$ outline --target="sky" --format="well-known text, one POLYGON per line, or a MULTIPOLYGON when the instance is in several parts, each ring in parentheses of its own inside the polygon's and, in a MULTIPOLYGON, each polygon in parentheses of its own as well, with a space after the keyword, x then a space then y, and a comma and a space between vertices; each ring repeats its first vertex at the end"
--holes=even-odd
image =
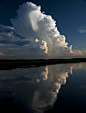
POLYGON ((86 30, 86 0, 53 0, 49 1, 43 0, 44 1, 38 0, 28 0, 30 1, 24 0, 0 0, 0 59, 35 59, 40 58, 44 59, 55 58, 69 58, 82 57, 86 57, 86 30))

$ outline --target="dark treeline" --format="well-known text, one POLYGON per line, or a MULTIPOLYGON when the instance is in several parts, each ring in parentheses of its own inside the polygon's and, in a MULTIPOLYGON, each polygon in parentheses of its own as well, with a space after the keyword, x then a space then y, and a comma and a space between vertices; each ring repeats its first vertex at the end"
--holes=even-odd
POLYGON ((81 60, 79 61, 86 61, 86 58, 73 58, 69 59, 0 59, 0 62, 7 62, 5 61, 9 62, 12 61, 10 62, 15 61, 56 61, 54 60, 58 61, 56 60, 60 61, 62 60, 63 62, 63 60, 66 61, 70 60, 73 61, 73 60, 77 61, 81 60))
POLYGON ((21 68, 26 67, 41 66, 51 65, 56 64, 71 63, 77 63, 82 62, 86 62, 86 58, 75 58, 71 59, 30 59, 32 60, 28 59, 0 59, 0 70, 7 69, 7 70, 10 69, 21 67, 21 68))

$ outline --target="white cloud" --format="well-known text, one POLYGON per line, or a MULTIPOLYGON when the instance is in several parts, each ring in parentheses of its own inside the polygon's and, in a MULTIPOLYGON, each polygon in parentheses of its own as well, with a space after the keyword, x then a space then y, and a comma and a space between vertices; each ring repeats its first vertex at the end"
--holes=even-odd
POLYGON ((0 31, 9 30, 14 31, 14 28, 9 26, 1 25, 0 23, 0 31))
POLYGON ((81 33, 86 33, 86 25, 83 26, 79 28, 78 27, 78 32, 81 33))
POLYGON ((30 51, 32 51, 34 53, 40 53, 38 54, 43 53, 48 54, 48 51, 47 42, 42 40, 43 41, 39 41, 37 38, 35 41, 31 43, 30 47, 30 51))
POLYGON ((80 56, 84 56, 83 51, 79 50, 73 50, 73 56, 77 56, 75 55, 80 56))
MULTIPOLYGON (((13 25, 15 32, 21 36, 23 36, 25 38, 30 40, 33 44, 33 49, 34 47, 37 43, 38 42, 33 42, 36 39, 38 39, 41 45, 42 40, 46 42, 47 43, 46 52, 47 54, 48 52, 51 56, 54 55, 56 56, 61 54, 61 55, 65 55, 65 51, 66 52, 68 56, 71 52, 70 49, 71 45, 70 47, 66 46, 69 44, 66 42, 65 41, 66 39, 64 35, 60 35, 60 33, 57 28, 56 25, 56 23, 53 18, 49 15, 47 15, 41 12, 41 8, 40 6, 36 6, 36 5, 30 2, 25 2, 27 3, 23 3, 20 7, 19 5, 19 9, 17 11, 17 16, 16 18, 12 18, 11 21, 11 22, 13 25)), ((35 52, 37 52, 39 47, 37 45, 35 48, 35 52)), ((45 46, 42 47, 45 48, 45 46)), ((45 52, 44 50, 43 52, 45 52)), ((31 46, 32 48, 32 45, 31 46)))
POLYGON ((18 55, 22 56, 23 55, 27 56, 27 58, 40 58, 38 57, 47 58, 63 58, 67 57, 69 58, 81 56, 85 56, 86 54, 85 50, 84 52, 79 50, 72 50, 72 46, 71 44, 69 48, 68 45, 68 43, 66 41, 66 37, 63 35, 61 35, 56 26, 56 22, 52 17, 52 16, 44 14, 45 13, 41 12, 41 6, 36 6, 38 5, 28 2, 26 2, 19 6, 19 8, 17 11, 17 16, 14 18, 10 19, 10 20, 13 25, 13 27, 2 25, 0 25, 0 46, 1 48, 1 44, 4 44, 2 50, 0 49, 0 52, 3 53, 7 51, 8 53, 12 53, 12 56, 18 55), (17 51, 16 53, 15 51, 16 49, 17 51), (13 48, 14 51, 12 51, 13 48))

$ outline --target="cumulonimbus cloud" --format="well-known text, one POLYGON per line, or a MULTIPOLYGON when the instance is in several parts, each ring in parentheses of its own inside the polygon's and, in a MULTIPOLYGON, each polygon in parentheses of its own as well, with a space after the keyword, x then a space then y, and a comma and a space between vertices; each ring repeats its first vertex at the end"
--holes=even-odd
POLYGON ((2 51, 1 49, 0 52, 7 55, 6 51, 7 53, 11 52, 13 57, 14 56, 19 55, 20 52, 21 56, 24 55, 26 55, 22 57, 25 58, 33 58, 64 58, 68 57, 69 58, 83 56, 83 58, 86 54, 86 51, 74 50, 72 50, 72 46, 71 44, 68 48, 68 44, 66 41, 66 37, 63 35, 61 35, 56 26, 56 22, 52 17, 52 16, 44 14, 45 13, 41 12, 41 6, 37 6, 37 5, 30 2, 26 2, 19 6, 19 8, 17 11, 17 15, 15 18, 11 18, 10 20, 13 26, 13 27, 2 25, 0 25, 0 47, 2 47, 1 43, 2 44, 4 44, 3 47, 4 47, 2 51), (19 50, 15 52, 17 52, 16 54, 14 51, 10 51, 13 49, 16 50, 16 49, 19 50))
POLYGON ((30 50, 34 52, 32 53, 43 53, 43 51, 46 55, 48 52, 47 42, 42 40, 43 41, 39 41, 37 38, 35 41, 36 42, 31 43, 30 49, 31 48, 30 50))
POLYGON ((38 50, 38 48, 39 48, 41 49, 40 50, 44 50, 44 49, 46 50, 42 52, 44 53, 56 56, 61 55, 65 55, 73 53, 71 52, 72 50, 72 46, 68 47, 68 43, 64 41, 66 40, 66 39, 64 35, 60 35, 60 33, 57 28, 56 25, 56 23, 53 18, 49 15, 47 15, 41 12, 41 6, 37 6, 34 4, 30 2, 25 2, 27 3, 23 3, 20 7, 19 5, 19 9, 17 10, 17 14, 16 18, 14 18, 10 19, 11 23, 13 24, 14 30, 15 32, 21 36, 22 36, 27 39, 28 39, 33 42, 32 43, 31 45, 32 49, 31 50, 35 47, 35 52, 39 51, 38 50), (48 44, 46 46, 41 43, 43 43, 44 42, 48 44), (38 43, 35 41, 34 41, 35 39, 39 40, 38 43), (39 44, 40 44, 40 46, 42 45, 42 48, 39 47, 39 44))

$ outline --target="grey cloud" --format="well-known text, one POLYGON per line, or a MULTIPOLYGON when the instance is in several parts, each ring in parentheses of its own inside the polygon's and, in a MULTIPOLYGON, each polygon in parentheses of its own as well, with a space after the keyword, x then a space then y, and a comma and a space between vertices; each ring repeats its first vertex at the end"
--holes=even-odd
POLYGON ((13 28, 9 26, 0 25, 0 43, 3 44, 13 44, 21 46, 26 45, 32 43, 27 39, 25 39, 21 36, 20 36, 14 32, 14 28, 13 28))

